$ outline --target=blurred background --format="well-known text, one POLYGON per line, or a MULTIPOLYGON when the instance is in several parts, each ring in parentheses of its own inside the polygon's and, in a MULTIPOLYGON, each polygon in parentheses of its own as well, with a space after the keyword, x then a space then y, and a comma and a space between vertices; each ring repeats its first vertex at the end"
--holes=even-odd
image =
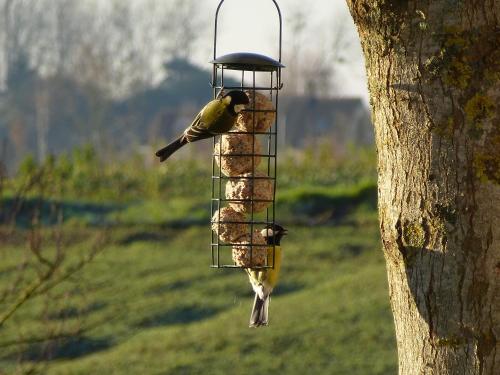
MULTIPOLYGON (((179 134, 213 94, 209 85, 213 52, 213 22, 218 0, 0 0, 0 373, 44 373, 245 374, 256 371, 329 374, 387 374, 396 372, 396 351, 376 214, 376 163, 363 60, 354 24, 343 1, 278 1, 283 14, 284 87, 280 95, 277 218, 292 233, 284 240, 285 262, 280 283, 271 304, 271 327, 251 331, 247 326, 253 296, 243 271, 210 269, 210 232, 211 140, 191 145, 178 152, 167 165, 158 165, 153 151, 179 134)), ((271 0, 226 0, 220 13, 219 54, 240 51, 258 52, 277 58, 278 16, 271 0)))

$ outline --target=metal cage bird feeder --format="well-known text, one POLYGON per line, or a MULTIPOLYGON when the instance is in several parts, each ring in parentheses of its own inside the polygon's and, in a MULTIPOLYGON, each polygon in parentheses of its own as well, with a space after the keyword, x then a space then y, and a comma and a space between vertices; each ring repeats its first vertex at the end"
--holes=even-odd
POLYGON ((282 18, 280 8, 275 0, 271 0, 275 5, 279 18, 279 33, 278 60, 256 53, 240 52, 217 56, 218 24, 219 11, 225 0, 221 0, 216 10, 213 55, 213 68, 211 84, 214 98, 219 97, 224 91, 237 90, 245 91, 251 103, 240 114, 234 128, 228 133, 214 138, 214 151, 212 161, 212 184, 211 213, 212 239, 211 243, 212 259, 212 268, 274 268, 275 249, 272 245, 272 256, 260 232, 266 226, 275 224, 275 199, 276 193, 278 130, 278 92, 282 88, 281 71, 282 31, 282 18), (238 81, 225 79, 224 75, 227 70, 237 72, 238 81))

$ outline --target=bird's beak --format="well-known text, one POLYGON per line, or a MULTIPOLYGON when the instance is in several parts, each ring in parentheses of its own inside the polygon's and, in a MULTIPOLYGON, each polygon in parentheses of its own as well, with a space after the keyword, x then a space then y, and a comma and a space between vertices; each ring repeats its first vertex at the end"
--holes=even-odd
POLYGON ((288 230, 287 229, 283 229, 281 232, 282 235, 287 235, 288 234, 288 230))

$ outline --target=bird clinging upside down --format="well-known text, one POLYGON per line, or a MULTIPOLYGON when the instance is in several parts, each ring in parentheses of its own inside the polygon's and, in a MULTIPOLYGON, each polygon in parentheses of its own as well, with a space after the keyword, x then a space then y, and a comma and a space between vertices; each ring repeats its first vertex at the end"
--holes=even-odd
POLYGON ((228 132, 234 126, 238 114, 249 102, 248 96, 242 91, 231 91, 219 98, 212 101, 205 105, 195 118, 191 125, 185 130, 181 136, 165 147, 156 152, 156 156, 160 157, 160 163, 169 158, 173 153, 186 144, 200 140, 213 137, 220 134, 228 132))
POLYGON ((249 327, 268 326, 268 314, 270 295, 274 288, 277 284, 281 266, 282 258, 282 249, 280 243, 283 236, 287 234, 287 230, 279 225, 275 224, 266 226, 261 232, 263 236, 266 240, 268 245, 267 253, 268 265, 273 265, 273 247, 274 249, 274 268, 254 269, 246 269, 250 282, 255 293, 255 297, 250 319, 249 327))

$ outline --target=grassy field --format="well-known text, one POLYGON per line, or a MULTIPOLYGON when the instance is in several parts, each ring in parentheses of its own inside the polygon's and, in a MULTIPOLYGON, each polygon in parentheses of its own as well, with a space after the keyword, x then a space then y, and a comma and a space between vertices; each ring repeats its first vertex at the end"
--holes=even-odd
MULTIPOLYGON (((392 319, 389 308, 383 257, 380 250, 376 220, 373 214, 361 224, 355 221, 346 224, 312 227, 292 226, 284 243, 285 259, 281 282, 272 300, 270 327, 250 330, 247 325, 252 301, 250 286, 240 270, 215 270, 208 267, 210 262, 207 227, 196 226, 185 229, 159 229, 141 228, 113 230, 111 244, 74 281, 68 281, 65 301, 48 308, 49 325, 57 325, 60 319, 65 325, 82 324, 91 328, 77 339, 59 340, 50 348, 52 360, 38 369, 46 374, 240 374, 272 372, 286 374, 396 374, 396 355, 392 319)), ((42 323, 35 321, 43 304, 35 299, 4 327, 2 338, 13 337, 20 328, 26 337, 47 328, 47 322, 42 323)), ((1 369, 13 372, 16 356, 22 355, 27 364, 36 364, 42 354, 39 344, 25 345, 16 353, 7 348, 2 351, 1 369)), ((14 263, 7 260, 1 264, 2 283, 6 281, 14 263)), ((76 258, 82 244, 75 244, 70 253, 76 258)))
POLYGON ((286 159, 281 168, 276 217, 291 231, 283 243, 285 256, 281 281, 272 297, 269 328, 249 329, 248 323, 253 297, 250 286, 243 271, 234 269, 211 269, 209 214, 208 166, 191 162, 172 164, 162 169, 143 169, 139 161, 113 166, 101 165, 90 150, 75 151, 71 159, 50 159, 40 167, 28 158, 14 179, 7 180, 0 203, 0 319, 47 266, 37 258, 37 246, 41 247, 43 257, 56 253, 56 240, 60 238, 64 251, 63 266, 53 278, 57 279, 87 255, 95 239, 104 235, 105 243, 95 258, 80 271, 70 275, 60 284, 47 283, 0 328, 0 374, 265 374, 396 374, 396 350, 383 256, 381 252, 376 213, 376 190, 373 155, 358 150, 340 160, 327 154, 320 160, 324 168, 310 168, 317 155, 307 154, 300 160, 286 159), (59 236, 57 224, 59 213, 65 218, 59 236), (16 191, 24 192, 22 205, 16 197, 16 191))

